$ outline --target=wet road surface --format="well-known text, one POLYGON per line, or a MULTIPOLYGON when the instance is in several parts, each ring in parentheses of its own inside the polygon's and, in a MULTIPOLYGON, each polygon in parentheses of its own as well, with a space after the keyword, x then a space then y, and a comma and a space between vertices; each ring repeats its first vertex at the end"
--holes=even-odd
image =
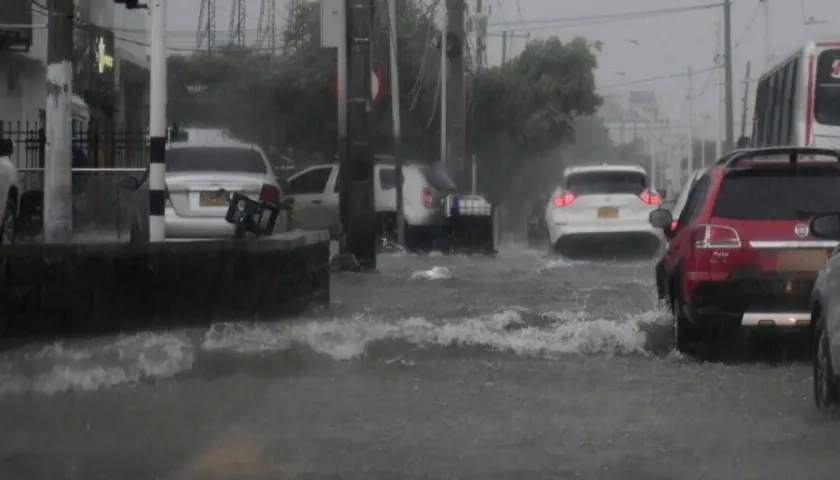
POLYGON ((667 317, 654 306, 651 263, 567 262, 535 252, 506 250, 498 258, 382 255, 379 275, 342 274, 334 276, 333 305, 293 322, 275 325, 219 325, 207 332, 188 331, 34 347, 1 355, 0 365, 0 478, 55 479, 426 478, 749 479, 840 479, 840 425, 813 408, 809 365, 800 362, 777 365, 755 362, 729 365, 696 362, 672 353, 667 317))

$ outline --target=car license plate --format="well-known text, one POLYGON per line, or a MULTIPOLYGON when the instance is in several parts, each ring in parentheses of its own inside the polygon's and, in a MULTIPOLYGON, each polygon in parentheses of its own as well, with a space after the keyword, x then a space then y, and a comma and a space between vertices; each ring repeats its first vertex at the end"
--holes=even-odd
POLYGON ((821 270, 825 266, 827 259, 827 253, 822 250, 790 250, 777 253, 777 270, 781 272, 813 272, 821 270))
POLYGON ((598 218, 607 219, 611 219, 618 218, 619 214, 619 209, 611 207, 603 207, 598 209, 598 218))
POLYGON ((215 192, 200 192, 199 202, 201 206, 210 207, 227 207, 229 204, 229 198, 227 193, 215 192))

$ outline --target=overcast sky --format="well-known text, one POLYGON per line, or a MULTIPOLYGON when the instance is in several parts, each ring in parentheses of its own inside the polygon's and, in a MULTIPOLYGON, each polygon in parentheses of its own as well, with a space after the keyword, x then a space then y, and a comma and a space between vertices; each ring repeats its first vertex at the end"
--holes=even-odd
MULTIPOLYGON (((603 52, 599 55, 598 84, 602 94, 625 94, 632 90, 649 90, 656 94, 662 115, 670 118, 675 128, 688 126, 686 98, 689 88, 688 76, 682 74, 690 67, 699 72, 713 67, 716 43, 716 22, 722 24, 722 7, 664 15, 650 15, 606 21, 602 19, 581 21, 579 25, 557 22, 550 24, 534 22, 540 20, 688 7, 715 3, 719 0, 484 0, 485 8, 491 9, 488 45, 489 63, 498 64, 502 56, 502 30, 518 30, 517 36, 529 33, 534 38, 554 36, 567 40, 579 35, 604 42, 603 52), (638 80, 673 75, 677 77, 645 82, 638 80)), ((770 4, 770 33, 769 50, 775 62, 790 54, 807 39, 840 34, 840 0, 764 0, 770 4)), ((737 48, 733 53, 737 123, 740 119, 746 62, 751 61, 753 81, 767 68, 765 42, 765 7, 759 8, 760 0, 734 0, 732 11, 732 39, 737 48)), ((201 0, 176 0, 169 3, 170 46, 194 49, 201 0)), ((705 117, 706 135, 713 136, 716 101, 720 92, 718 72, 707 72, 693 75, 695 99, 693 103, 695 125, 701 127, 705 117)), ((227 42, 232 0, 217 0, 217 42, 227 42)), ((249 39, 254 40, 258 26, 261 0, 245 0, 249 39)), ((515 38, 510 41, 509 55, 515 55, 523 48, 527 39, 515 38)), ((278 0, 278 24, 283 21, 287 0, 278 0)), ((476 0, 468 0, 474 7, 476 0)))

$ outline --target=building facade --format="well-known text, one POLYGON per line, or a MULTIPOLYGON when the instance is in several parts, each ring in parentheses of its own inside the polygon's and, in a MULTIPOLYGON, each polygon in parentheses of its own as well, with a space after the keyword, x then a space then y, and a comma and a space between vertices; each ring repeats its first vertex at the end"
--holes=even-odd
MULTIPOLYGON (((74 130, 98 132, 92 137, 87 139, 95 165, 106 166, 122 163, 118 158, 120 154, 112 151, 114 132, 127 129, 142 131, 148 119, 149 63, 146 38, 148 10, 128 10, 110 0, 75 0, 76 25, 74 35, 73 61, 74 65, 74 130)), ((28 138, 45 124, 48 18, 45 2, 37 0, 1 0, 0 10, 0 30, 0 135, 17 129, 17 137, 24 133, 28 138), (8 28, 14 24, 21 24, 22 28, 8 28)), ((33 166, 30 157, 23 166, 33 166)))

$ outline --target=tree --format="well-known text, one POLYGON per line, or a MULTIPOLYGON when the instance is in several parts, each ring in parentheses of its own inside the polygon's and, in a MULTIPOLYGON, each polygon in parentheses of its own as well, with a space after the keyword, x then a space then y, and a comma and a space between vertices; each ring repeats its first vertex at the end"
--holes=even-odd
MULTIPOLYGON (((272 56, 264 52, 233 50, 211 55, 201 54, 170 58, 170 87, 169 118, 187 124, 217 125, 229 129, 238 137, 261 144, 267 151, 283 152, 300 162, 331 160, 336 152, 336 103, 329 89, 336 65, 335 50, 322 49, 319 44, 319 7, 315 1, 291 0, 282 53, 272 56)), ((510 179, 529 162, 571 139, 574 118, 594 112, 601 100, 595 92, 594 71, 598 46, 580 38, 564 43, 555 37, 531 42, 522 53, 503 66, 469 72, 471 120, 470 144, 480 160, 481 189, 495 200, 503 198, 509 189, 510 179)), ((403 148, 411 160, 437 161, 440 142, 439 101, 439 52, 432 46, 439 33, 430 9, 419 0, 398 0, 397 9, 403 148)), ((372 41, 372 63, 383 71, 387 87, 389 45, 386 10, 377 10, 372 41)), ((386 153, 391 147, 390 91, 373 110, 376 149, 386 153)))

